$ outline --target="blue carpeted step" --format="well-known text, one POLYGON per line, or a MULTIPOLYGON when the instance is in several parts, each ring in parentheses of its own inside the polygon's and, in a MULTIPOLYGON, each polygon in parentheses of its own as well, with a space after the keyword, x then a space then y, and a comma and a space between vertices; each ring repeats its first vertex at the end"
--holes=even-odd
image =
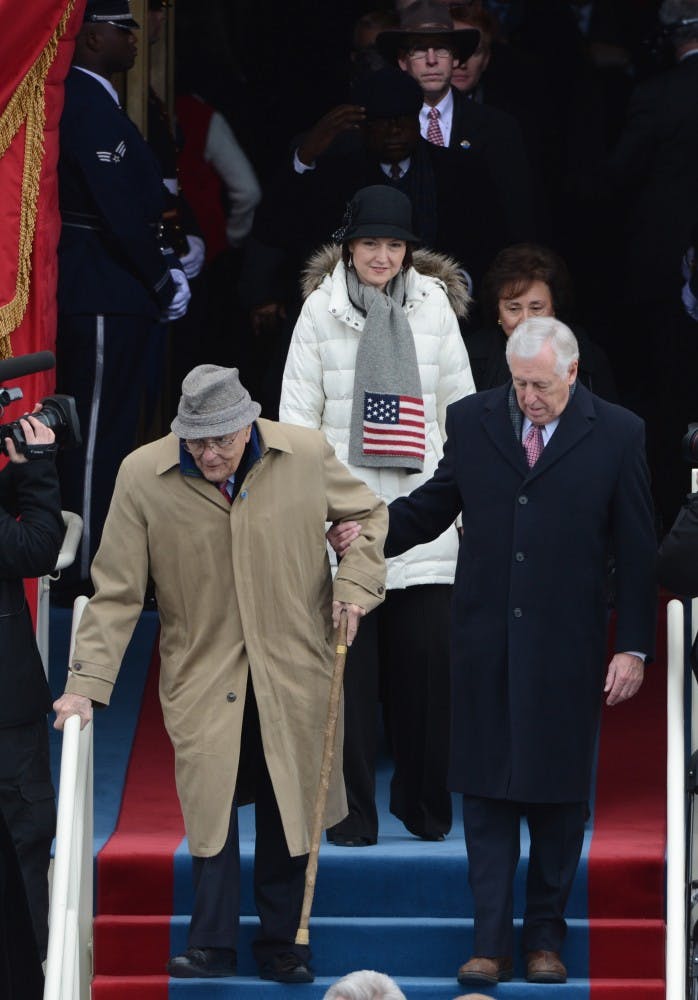
MULTIPOLYGON (((389 917, 395 913, 398 899, 402 916, 466 917, 472 913, 472 900, 467 881, 468 867, 461 826, 440 843, 423 842, 407 834, 381 835, 378 845, 361 848, 342 848, 323 842, 320 853, 317 883, 312 912, 317 916, 329 916, 339 913, 349 916, 389 917)), ((175 854, 173 912, 178 915, 192 912, 191 863, 185 841, 175 854)), ((253 809, 242 809, 241 817, 242 913, 255 913, 252 891, 253 835, 248 827, 253 809)), ((587 853, 586 848, 577 872, 567 909, 570 918, 583 917, 587 915, 587 853)), ((522 857, 515 880, 515 913, 522 916, 529 840, 525 826, 522 830, 522 857)))
MULTIPOLYGON (((168 1000, 233 1000, 248 997, 252 1000, 321 1000, 334 979, 319 977, 313 984, 288 986, 264 982, 252 977, 238 977, 222 980, 170 980, 168 987, 168 1000)), ((469 991, 459 986, 454 978, 424 978, 396 977, 398 984, 410 1000, 450 1000, 469 991)), ((615 984, 597 980, 595 985, 602 990, 605 1000, 664 1000, 664 984, 662 980, 634 979, 615 984)), ((122 998, 143 1000, 156 993, 149 991, 149 977, 143 977, 124 988, 123 981, 100 976, 93 981, 94 1000, 122 998)), ((589 1000, 590 989, 588 980, 572 979, 563 985, 547 985, 543 988, 546 1000, 589 1000)), ((502 1000, 541 1000, 542 987, 520 980, 498 985, 495 995, 502 1000)))
MULTIPOLYGON (((395 918, 312 918, 310 929, 314 968, 319 975, 338 974, 338 970, 380 967, 389 954, 391 967, 404 976, 442 976, 450 970, 455 971, 473 952, 473 920, 422 918, 395 918)), ((617 979, 642 975, 647 979, 662 976, 664 960, 664 923, 658 920, 581 921, 571 920, 564 955, 571 976, 583 976, 589 965, 589 931, 603 927, 607 948, 607 960, 596 964, 596 975, 617 979)), ((159 942, 169 938, 169 953, 175 954, 183 952, 187 945, 188 917, 119 917, 99 916, 95 923, 95 967, 98 974, 115 975, 159 974, 164 968, 164 960, 159 953, 159 942)), ((253 975, 256 970, 252 956, 252 944, 259 924, 253 917, 242 919, 239 946, 239 971, 244 975, 253 975)), ((521 955, 521 921, 515 921, 515 955, 521 955)))

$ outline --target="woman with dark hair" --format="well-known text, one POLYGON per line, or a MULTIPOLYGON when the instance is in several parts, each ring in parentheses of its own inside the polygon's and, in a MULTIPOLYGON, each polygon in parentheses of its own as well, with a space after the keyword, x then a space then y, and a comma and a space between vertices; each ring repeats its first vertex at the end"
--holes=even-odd
MULTIPOLYGON (((446 406, 475 389, 456 317, 467 312, 468 294, 456 263, 445 256, 416 247, 410 200, 402 192, 384 184, 361 189, 353 198, 341 230, 334 234, 335 246, 325 246, 310 259, 304 275, 305 302, 293 334, 283 379, 280 420, 321 429, 343 463, 387 503, 430 479, 444 451, 446 406)), ((349 817, 328 832, 328 839, 347 847, 376 843, 378 828, 375 795, 376 722, 379 681, 394 762, 390 807, 411 833, 424 839, 442 840, 451 826, 451 800, 446 783, 448 751, 449 671, 448 630, 450 601, 459 537, 454 525, 434 541, 389 561, 385 604, 366 618, 349 653, 345 678, 344 772, 349 806, 349 817)))
POLYGON ((555 317, 570 325, 577 339, 580 352, 578 378, 591 391, 614 403, 618 398, 614 378, 607 358, 603 350, 589 338, 585 331, 570 323, 573 304, 572 284, 566 264, 554 251, 536 244, 522 243, 505 248, 495 258, 483 280, 482 295, 483 328, 465 336, 477 391, 493 388, 506 382, 510 377, 505 355, 507 339, 521 321, 534 317, 555 317))

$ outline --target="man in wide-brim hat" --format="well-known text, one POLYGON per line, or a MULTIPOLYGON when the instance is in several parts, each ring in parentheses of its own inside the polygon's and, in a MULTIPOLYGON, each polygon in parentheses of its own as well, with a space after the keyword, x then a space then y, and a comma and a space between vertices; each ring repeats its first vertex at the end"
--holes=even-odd
POLYGON ((451 51, 455 60, 460 63, 465 62, 475 51, 479 43, 479 31, 472 29, 454 29, 452 19, 447 7, 433 0, 417 0, 400 13, 400 24, 398 28, 388 29, 377 36, 376 43, 378 50, 386 60, 395 63, 401 53, 414 49, 443 48, 451 51))

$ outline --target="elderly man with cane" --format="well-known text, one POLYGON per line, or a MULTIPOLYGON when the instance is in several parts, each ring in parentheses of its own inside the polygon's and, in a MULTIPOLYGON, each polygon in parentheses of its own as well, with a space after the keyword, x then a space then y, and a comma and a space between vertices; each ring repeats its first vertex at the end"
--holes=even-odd
MULTIPOLYGON (((300 915, 315 792, 318 783, 333 661, 332 626, 346 612, 348 644, 353 640, 361 616, 384 600, 385 569, 382 551, 388 520, 383 503, 343 467, 320 432, 259 419, 260 408, 241 385, 237 370, 202 364, 185 377, 173 433, 128 455, 120 470, 102 540, 92 570, 96 593, 83 614, 65 693, 55 704, 58 729, 72 713, 89 720, 93 704, 108 705, 124 651, 141 610, 148 577, 153 578, 161 623, 160 695, 166 727, 174 745, 177 783, 193 864, 195 897, 187 951, 170 959, 168 973, 181 978, 230 976, 236 969, 240 882, 237 805, 256 802, 255 899, 262 927, 253 947, 261 978, 291 983, 312 981, 309 946, 294 941, 300 915), (356 519, 363 528, 332 582, 324 539, 326 521, 356 519)), ((341 719, 337 763, 331 774, 325 825, 337 823, 347 812, 341 772, 341 719)))

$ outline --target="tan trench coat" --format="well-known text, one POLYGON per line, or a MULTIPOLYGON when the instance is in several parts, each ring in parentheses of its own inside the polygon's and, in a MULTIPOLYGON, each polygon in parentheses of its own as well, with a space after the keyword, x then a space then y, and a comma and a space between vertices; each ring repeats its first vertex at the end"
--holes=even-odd
MULTIPOLYGON (((126 646, 140 614, 148 575, 154 579, 161 624, 160 695, 166 727, 175 749, 177 786, 191 852, 199 857, 217 855, 225 841, 236 783, 248 669, 253 679, 264 750, 291 855, 306 854, 319 775, 333 658, 331 602, 333 598, 372 609, 384 599, 385 567, 382 553, 387 524, 387 508, 369 489, 346 471, 320 432, 258 420, 262 458, 251 468, 232 507, 208 481, 179 473, 179 440, 171 434, 128 455, 120 470, 102 540, 92 571, 96 592, 83 614, 66 690, 108 704, 126 646), (353 518, 364 526, 332 583, 324 535, 326 521, 353 518)), ((346 815, 340 729, 325 821, 329 827, 346 815)))

